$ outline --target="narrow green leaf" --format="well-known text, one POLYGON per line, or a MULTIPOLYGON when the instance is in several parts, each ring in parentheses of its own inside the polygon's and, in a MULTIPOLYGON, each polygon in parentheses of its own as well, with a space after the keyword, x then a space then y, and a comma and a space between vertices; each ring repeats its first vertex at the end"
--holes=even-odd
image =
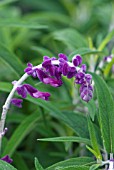
POLYGON ((74 29, 67 28, 69 29, 65 29, 57 31, 56 31, 52 34, 54 38, 55 39, 61 41, 69 47, 74 49, 80 47, 87 47, 87 43, 84 38, 79 32, 74 29))
POLYGON ((86 145, 86 147, 92 154, 93 152, 93 154, 97 159, 97 154, 95 150, 94 150, 90 147, 86 145))
POLYGON ((77 54, 80 54, 82 56, 93 54, 98 54, 103 52, 99 50, 94 50, 87 48, 79 48, 73 52, 68 56, 69 60, 72 60, 72 57, 77 54))
POLYGON ((113 57, 111 62, 107 64, 106 68, 104 70, 104 76, 108 77, 109 74, 111 69, 112 69, 112 67, 114 63, 114 59, 113 57))
POLYGON ((48 170, 55 170, 61 167, 65 167, 63 168, 70 166, 77 166, 84 165, 82 166, 90 165, 95 162, 93 160, 93 159, 89 157, 76 157, 78 158, 73 158, 63 161, 57 163, 45 169, 48 170))
POLYGON ((99 166, 100 168, 101 164, 95 164, 91 166, 89 170, 94 170, 98 169, 99 166))
POLYGON ((10 51, 2 44, 0 42, 0 58, 6 62, 14 71, 19 78, 19 75, 23 74, 24 66, 21 62, 18 57, 17 57, 10 51))
POLYGON ((0 170, 17 170, 17 169, 13 167, 13 166, 8 163, 4 161, 0 160, 0 170))
POLYGON ((31 49, 38 52, 42 54, 42 56, 46 56, 53 57, 55 55, 51 53, 53 52, 50 52, 49 50, 42 47, 38 47, 34 46, 32 47, 31 48, 31 49))
POLYGON ((95 86, 97 94, 99 109, 99 114, 100 124, 101 132, 103 140, 104 147, 105 147, 107 152, 110 153, 114 153, 114 134, 113 136, 114 130, 114 108, 113 99, 111 94, 109 90, 107 85, 104 80, 97 75, 93 73, 92 72, 93 79, 95 83, 95 86))
POLYGON ((89 116, 87 116, 88 118, 88 125, 90 137, 91 143, 93 149, 96 153, 97 155, 97 159, 102 159, 102 158, 99 147, 96 136, 94 126, 92 122, 91 121, 89 116))
POLYGON ((39 162, 37 158, 35 158, 35 166, 36 170, 44 170, 40 163, 39 162))
POLYGON ((23 28, 38 29, 47 29, 48 27, 49 26, 38 24, 40 23, 32 22, 24 21, 17 19, 15 20, 11 18, 7 18, 9 19, 0 19, 0 26, 3 27, 14 27, 23 28))
POLYGON ((37 110, 35 113, 30 115, 26 118, 23 120, 23 121, 17 128, 14 132, 7 144, 7 145, 3 153, 3 155, 9 154, 7 155, 12 155, 20 143, 28 133, 30 133, 31 130, 35 127, 36 123, 39 119, 40 117, 40 115, 37 110))
MULTIPOLYGON (((57 169, 57 170, 89 170, 89 167, 86 166, 68 166, 68 167, 61 167, 57 169)), ((56 170, 56 169, 55 169, 56 170)))
POLYGON ((90 140, 89 140, 85 138, 78 137, 72 136, 63 136, 65 137, 60 137, 48 138, 40 139, 36 139, 39 141, 43 141, 56 142, 75 142, 84 143, 90 145, 91 145, 91 144, 90 140))
POLYGON ((70 136, 66 137, 68 136, 64 137, 57 137, 49 138, 39 139, 36 140, 40 141, 44 141, 57 142, 73 142, 84 143, 90 145, 91 145, 91 144, 90 140, 89 140, 85 138, 70 136))
POLYGON ((113 38, 114 34, 114 30, 112 30, 104 39, 100 45, 98 49, 99 51, 100 49, 100 51, 104 49, 104 48, 111 39, 113 38))

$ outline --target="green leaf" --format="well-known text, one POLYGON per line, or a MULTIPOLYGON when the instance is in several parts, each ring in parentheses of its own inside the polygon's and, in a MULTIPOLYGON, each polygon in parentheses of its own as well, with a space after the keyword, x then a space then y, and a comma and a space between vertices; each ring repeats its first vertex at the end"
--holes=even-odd
MULTIPOLYGON (((57 170, 89 170, 89 167, 86 166, 68 166, 68 167, 64 167, 64 168, 63 167, 58 167, 58 169, 57 170)), ((55 170, 56 170, 56 169, 55 170)))
POLYGON ((89 116, 87 116, 88 118, 88 124, 90 137, 91 143, 93 150, 96 152, 97 156, 96 154, 97 158, 98 159, 102 159, 102 158, 99 147, 96 136, 94 126, 92 122, 93 121, 91 121, 89 116))
POLYGON ((64 167, 65 168, 69 166, 74 166, 78 167, 76 166, 80 167, 78 166, 83 165, 84 166, 85 164, 85 166, 93 163, 94 162, 92 158, 88 157, 77 157, 79 158, 74 158, 68 159, 64 161, 59 162, 45 169, 48 170, 55 170, 61 167, 64 167))
POLYGON ((11 18, 7 18, 9 19, 0 19, 0 27, 12 27, 23 28, 38 29, 47 29, 48 27, 49 26, 38 24, 40 23, 32 22, 24 21, 17 19, 15 20, 11 18))
POLYGON ((21 62, 17 56, 16 56, 2 44, 0 42, 0 57, 3 61, 4 59, 4 63, 5 62, 11 67, 18 77, 20 77, 21 74, 23 74, 24 66, 21 62))
POLYGON ((87 43, 84 38, 79 32, 74 29, 72 29, 68 28, 70 29, 65 29, 57 31, 56 30, 53 34, 54 39, 61 41, 69 47, 74 49, 80 47, 87 47, 87 43))
POLYGON ((85 106, 88 107, 88 111, 90 116, 93 122, 94 120, 94 118, 97 110, 96 105, 93 99, 92 99, 87 103, 83 101, 82 101, 85 106))
POLYGON ((80 54, 82 56, 93 54, 98 54, 103 52, 99 50, 94 50, 87 48, 79 48, 73 52, 68 56, 69 60, 72 60, 72 57, 77 54, 80 54))
POLYGON ((35 158, 35 166, 36 170, 44 170, 40 163, 39 162, 37 158, 35 158))
POLYGON ((38 47, 34 46, 32 47, 31 48, 31 49, 40 53, 41 53, 42 56, 46 56, 53 57, 55 55, 51 53, 53 52, 50 52, 49 50, 42 47, 38 47))
POLYGON ((0 170, 17 170, 17 169, 13 167, 13 166, 8 163, 4 161, 0 160, 0 170))
POLYGON ((114 63, 114 58, 112 58, 111 62, 107 64, 105 69, 104 70, 104 76, 108 77, 110 70, 111 70, 114 63))
POLYGON ((95 86, 97 94, 99 109, 99 116, 101 132, 103 140, 104 147, 105 147, 107 152, 109 153, 113 153, 114 151, 114 134, 113 136, 114 130, 114 108, 113 99, 111 94, 109 90, 107 85, 104 80, 97 75, 93 73, 92 72, 93 79, 95 83, 95 86))
POLYGON ((40 141, 44 141, 57 142, 75 142, 84 143, 90 145, 91 145, 91 144, 90 140, 89 140, 85 138, 77 137, 71 136, 67 136, 69 137, 57 137, 49 138, 39 139, 36 140, 40 141))
POLYGON ((113 38, 114 34, 114 30, 112 30, 104 39, 100 45, 98 49, 99 51, 100 49, 100 51, 104 49, 104 48, 111 39, 113 38))
POLYGON ((23 121, 17 128, 14 132, 7 144, 3 153, 3 155, 6 155, 7 154, 11 156, 19 145, 20 143, 29 132, 30 134, 30 132, 34 127, 35 129, 36 123, 39 119, 40 117, 40 115, 37 110, 36 112, 30 115, 26 118, 23 120, 23 121))
POLYGON ((96 158, 97 158, 97 154, 95 150, 94 150, 88 146, 86 144, 86 148, 92 153, 93 153, 96 158))
POLYGON ((91 166, 89 170, 94 170, 98 169, 99 166, 100 168, 101 164, 95 164, 91 166))
POLYGON ((19 0, 3 0, 1 1, 0 2, 0 7, 8 4, 11 3, 18 1, 19 0))

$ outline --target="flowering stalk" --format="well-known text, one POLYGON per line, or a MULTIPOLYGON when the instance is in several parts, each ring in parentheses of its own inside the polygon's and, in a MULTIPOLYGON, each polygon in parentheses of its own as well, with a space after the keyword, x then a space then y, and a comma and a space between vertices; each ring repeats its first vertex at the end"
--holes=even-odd
POLYGON ((67 56, 64 54, 61 53, 57 56, 59 56, 59 59, 54 58, 56 57, 49 58, 48 56, 44 56, 44 58, 43 63, 37 66, 33 67, 34 66, 30 63, 28 63, 27 67, 24 71, 26 72, 25 73, 18 81, 14 81, 12 82, 14 86, 9 95, 3 107, 0 124, 0 148, 1 150, 1 145, 4 129, 5 122, 7 113, 11 103, 19 107, 22 107, 22 99, 19 99, 13 98, 15 92, 17 92, 22 98, 26 98, 28 94, 34 98, 40 98, 44 100, 48 100, 49 96, 50 98, 50 93, 46 92, 41 92, 39 91, 35 88, 28 84, 23 84, 23 82, 29 77, 27 76, 31 76, 38 79, 45 84, 48 84, 54 87, 58 87, 62 85, 63 84, 62 80, 62 76, 66 76, 69 79, 73 77, 75 77, 75 83, 80 85, 80 92, 82 100, 88 102, 92 97, 93 88, 91 84, 92 77, 90 74, 86 74, 86 65, 84 64, 81 65, 82 62, 82 59, 80 55, 76 55, 72 58, 72 62, 69 62, 67 56), (81 66, 79 67, 80 64, 81 66))

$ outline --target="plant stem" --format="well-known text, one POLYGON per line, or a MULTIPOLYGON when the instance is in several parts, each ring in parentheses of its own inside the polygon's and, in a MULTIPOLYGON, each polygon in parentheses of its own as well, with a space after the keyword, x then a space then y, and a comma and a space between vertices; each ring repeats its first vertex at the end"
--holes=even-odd
POLYGON ((4 128, 6 117, 8 111, 10 106, 11 100, 13 97, 17 87, 22 84, 22 82, 26 80, 28 76, 28 75, 26 72, 15 84, 13 88, 8 96, 4 105, 3 106, 2 115, 1 113, 0 127, 0 153, 1 151, 1 147, 2 139, 3 135, 2 135, 4 128))

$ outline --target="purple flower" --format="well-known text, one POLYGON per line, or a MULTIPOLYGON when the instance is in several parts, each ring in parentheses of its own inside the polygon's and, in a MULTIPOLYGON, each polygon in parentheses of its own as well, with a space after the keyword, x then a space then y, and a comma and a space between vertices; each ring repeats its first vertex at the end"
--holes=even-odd
POLYGON ((82 100, 86 101, 86 102, 90 101, 93 95, 93 89, 91 85, 87 85, 86 87, 86 85, 82 85, 80 88, 80 92, 82 100))
POLYGON ((104 57, 104 61, 109 62, 111 62, 113 56, 111 55, 104 57))
POLYGON ((62 80, 55 78, 53 78, 47 75, 44 71, 40 69, 36 69, 37 75, 40 80, 41 81, 45 84, 49 84, 54 87, 58 87, 62 85, 62 80))
POLYGON ((22 108, 22 104, 23 100, 21 99, 13 98, 11 101, 12 104, 20 108, 22 108))
POLYGON ((50 77, 46 78, 44 78, 43 81, 45 84, 49 84, 54 87, 58 87, 62 85, 63 84, 62 80, 55 79, 50 77))
POLYGON ((79 54, 77 55, 72 58, 72 63, 75 65, 73 66, 78 66, 82 63, 82 59, 80 55, 79 54))
POLYGON ((25 68, 24 72, 25 72, 29 75, 33 76, 34 78, 38 77, 36 75, 36 70, 34 69, 32 64, 30 63, 27 64, 27 66, 29 67, 25 68))
POLYGON ((14 161, 7 155, 2 158, 0 159, 10 164, 11 163, 14 161))
POLYGON ((63 60, 68 61, 68 59, 66 55, 62 53, 59 53, 58 55, 59 59, 65 59, 63 60))
POLYGON ((26 84, 18 86, 16 90, 18 91, 16 92, 24 98, 28 97, 27 96, 27 94, 28 94, 34 98, 40 98, 44 100, 48 100, 49 96, 50 98, 50 93, 46 92, 41 92, 39 91, 35 88, 28 84, 26 84))

